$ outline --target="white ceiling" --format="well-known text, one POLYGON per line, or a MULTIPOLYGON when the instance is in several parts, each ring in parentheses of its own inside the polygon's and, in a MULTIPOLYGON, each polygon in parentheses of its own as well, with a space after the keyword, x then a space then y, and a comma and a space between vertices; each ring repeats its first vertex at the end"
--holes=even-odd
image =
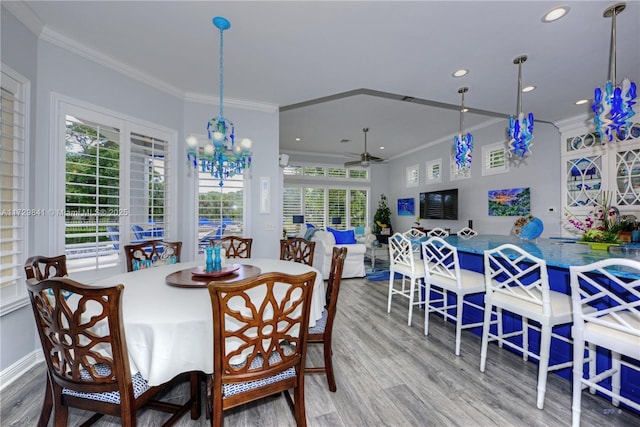
MULTIPOLYGON (((224 99, 253 101, 285 107, 280 119, 280 151, 327 154, 360 153, 364 147, 362 127, 369 127, 368 150, 374 156, 392 158, 430 142, 449 140, 458 130, 460 96, 457 88, 469 86, 464 103, 472 110, 464 116, 467 130, 516 112, 517 68, 512 59, 525 53, 529 58, 523 66, 523 84, 536 86, 537 90, 523 95, 523 110, 533 112, 537 120, 552 122, 589 113, 589 104, 578 106, 573 103, 582 98, 593 98, 593 89, 607 81, 611 20, 602 16, 604 10, 615 2, 599 1, 354 1, 283 2, 215 1, 28 1, 19 6, 3 0, 22 20, 33 11, 30 28, 42 27, 47 39, 68 40, 100 56, 126 64, 129 70, 175 94, 218 96, 218 59, 219 31, 210 23, 213 16, 224 16, 231 21, 231 29, 224 33, 224 99), (553 23, 540 22, 545 12, 560 4, 572 7, 568 15, 553 23), (294 109, 289 106, 343 93, 352 95, 294 109), (466 77, 453 78, 451 73, 458 68, 471 69, 466 77), (428 101, 409 103, 398 99, 405 95, 428 101), (496 113, 492 115, 477 114, 479 110, 496 113)), ((617 17, 617 79, 628 77, 640 84, 640 2, 635 0, 617 17)), ((241 123, 235 122, 237 133, 243 138, 241 123)))

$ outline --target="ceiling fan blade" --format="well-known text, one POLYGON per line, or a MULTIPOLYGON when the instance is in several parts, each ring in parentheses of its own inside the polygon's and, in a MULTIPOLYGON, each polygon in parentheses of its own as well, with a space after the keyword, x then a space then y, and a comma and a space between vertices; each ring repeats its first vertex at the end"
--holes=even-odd
POLYGON ((386 160, 386 159, 381 158, 373 156, 369 156, 369 160, 371 161, 378 162, 382 162, 386 160))
POLYGON ((346 152, 347 153, 343 153, 348 156, 361 158, 362 157, 362 153, 358 153, 346 152))
POLYGON ((353 161, 345 162, 344 165, 345 167, 354 166, 361 166, 361 160, 355 160, 357 161, 353 161))

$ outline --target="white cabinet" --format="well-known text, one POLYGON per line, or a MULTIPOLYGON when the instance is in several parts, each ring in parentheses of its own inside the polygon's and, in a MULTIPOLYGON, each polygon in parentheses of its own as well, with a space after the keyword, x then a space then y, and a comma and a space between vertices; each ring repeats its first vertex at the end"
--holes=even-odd
MULTIPOLYGON (((611 204, 620 210, 621 215, 633 214, 640 218, 640 124, 637 119, 630 131, 622 135, 620 139, 612 142, 601 142, 596 132, 589 129, 594 126, 585 118, 569 123, 561 127, 562 202, 564 208, 579 218, 583 218, 592 210, 593 205, 607 196, 611 197, 611 204)), ((568 235, 575 234, 576 230, 564 219, 563 224, 563 234, 568 235)), ((639 119, 637 114, 634 118, 639 119)))

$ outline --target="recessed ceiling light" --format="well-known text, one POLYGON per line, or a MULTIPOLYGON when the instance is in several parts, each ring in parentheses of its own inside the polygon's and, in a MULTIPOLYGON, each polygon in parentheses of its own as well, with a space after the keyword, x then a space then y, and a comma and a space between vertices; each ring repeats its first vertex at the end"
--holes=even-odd
POLYGON ((460 111, 462 112, 468 112, 469 110, 469 109, 465 107, 465 108, 460 111))
POLYGON ((384 150, 386 148, 384 146, 380 146, 379 148, 380 150, 384 150))
POLYGON ((583 99, 576 101, 575 104, 578 105, 582 105, 587 103, 590 101, 587 99, 583 99))
POLYGON ((295 141, 301 141, 301 138, 297 137, 296 139, 295 137, 295 141))
POLYGON ((536 86, 530 85, 523 88, 522 91, 524 93, 530 92, 536 89, 536 86))
POLYGON ((467 69, 460 69, 458 70, 457 70, 452 74, 454 78, 455 77, 461 77, 469 73, 469 70, 467 69))
POLYGON ((551 22, 555 21, 561 18, 566 15, 569 11, 571 7, 565 6, 560 6, 562 7, 557 7, 550 10, 542 17, 542 22, 548 23, 551 22))

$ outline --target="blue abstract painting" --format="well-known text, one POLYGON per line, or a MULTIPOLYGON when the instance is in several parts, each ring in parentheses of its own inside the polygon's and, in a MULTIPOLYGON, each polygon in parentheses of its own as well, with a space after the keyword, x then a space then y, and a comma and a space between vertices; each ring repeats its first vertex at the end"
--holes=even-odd
POLYGON ((406 198, 402 199, 398 199, 397 205, 398 209, 398 216, 414 216, 415 208, 415 203, 414 198, 406 198))

